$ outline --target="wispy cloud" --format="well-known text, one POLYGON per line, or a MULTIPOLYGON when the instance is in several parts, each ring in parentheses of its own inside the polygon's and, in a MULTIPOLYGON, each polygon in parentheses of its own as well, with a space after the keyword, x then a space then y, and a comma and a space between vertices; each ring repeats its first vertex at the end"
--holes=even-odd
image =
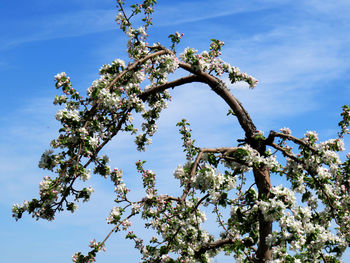
POLYGON ((316 12, 321 15, 324 15, 328 17, 331 16, 336 20, 341 19, 349 19, 348 15, 350 11, 350 2, 346 0, 340 0, 336 2, 336 4, 331 0, 325 0, 321 1, 315 0, 310 0, 308 1, 301 1, 306 8, 305 10, 308 11, 313 14, 316 12))
POLYGON ((228 41, 224 53, 227 60, 231 61, 260 80, 259 85, 252 93, 246 89, 232 87, 234 93, 238 95, 250 111, 260 120, 264 117, 269 116, 269 121, 285 116, 297 116, 305 112, 319 108, 323 102, 319 100, 319 95, 327 92, 327 86, 330 81, 342 78, 350 69, 348 62, 350 54, 348 47, 350 40, 347 23, 348 18, 340 20, 336 32, 332 25, 317 18, 320 13, 314 11, 314 17, 305 16, 300 20, 288 19, 284 21, 276 21, 266 25, 270 28, 264 32, 252 34, 240 40, 228 41))
POLYGON ((209 1, 187 1, 181 2, 175 5, 171 2, 167 3, 161 3, 157 9, 155 15, 155 21, 159 20, 163 22, 155 26, 170 26, 183 24, 188 23, 198 22, 210 19, 218 18, 231 15, 253 12, 266 9, 273 7, 273 4, 268 2, 257 4, 258 1, 250 1, 238 0, 234 1, 228 0, 209 1))
POLYGON ((37 194, 37 188, 33 188, 42 178, 42 171, 38 169, 38 162, 43 151, 48 148, 50 142, 57 133, 57 122, 54 118, 55 107, 52 104, 52 98, 36 98, 25 101, 20 108, 6 112, 0 117, 0 143, 1 147, 0 154, 0 181, 3 188, 0 194, 1 203, 9 205, 14 202, 21 202, 26 198, 30 198, 33 194, 33 189, 35 194, 37 194))
MULTIPOLYGON (((81 10, 76 12, 64 12, 57 14, 52 14, 45 16, 38 16, 33 19, 24 17, 6 22, 11 29, 11 34, 4 35, 1 43, 1 49, 11 48, 26 43, 70 37, 76 37, 88 34, 118 29, 114 21, 117 11, 116 9, 97 9, 87 5, 90 9, 81 10)), ((155 21, 163 21, 155 26, 165 26, 196 22, 236 14, 247 12, 252 12, 265 9, 273 6, 267 2, 263 5, 259 5, 242 0, 236 1, 233 8, 231 1, 224 0, 220 0, 212 3, 184 2, 176 4, 178 5, 160 3, 156 10, 154 17, 155 21), (221 7, 228 6, 226 10, 221 7)))
POLYGON ((116 25, 114 21, 116 10, 100 10, 83 10, 75 12, 67 12, 53 15, 36 17, 35 19, 20 18, 15 21, 11 21, 9 24, 13 32, 10 34, 1 41, 1 48, 4 49, 14 47, 24 43, 47 40, 70 37, 76 37, 88 34, 106 31, 116 29, 116 25))

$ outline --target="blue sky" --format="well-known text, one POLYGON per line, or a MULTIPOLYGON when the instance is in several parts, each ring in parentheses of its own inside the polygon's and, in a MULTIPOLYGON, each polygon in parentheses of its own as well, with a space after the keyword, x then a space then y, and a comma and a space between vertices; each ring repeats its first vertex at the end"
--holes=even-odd
MULTIPOLYGON (((68 262, 75 251, 87 251, 88 242, 94 238, 101 240, 110 229, 105 220, 113 204, 113 186, 101 178, 93 178, 86 184, 95 187, 91 202, 81 204, 76 214, 65 213, 59 214, 54 222, 36 221, 26 215, 17 223, 11 217, 11 205, 38 196, 38 184, 46 173, 37 167, 41 154, 57 134, 58 125, 54 117, 55 112, 59 109, 52 105, 53 98, 57 93, 53 80, 54 75, 63 71, 69 75, 75 88, 84 93, 94 79, 98 78, 98 68, 116 58, 126 59, 126 40, 113 20, 117 13, 114 0, 45 0, 18 1, 2 0, 0 6, 0 74, 1 78, 0 131, 0 217, 2 262, 53 263, 68 262)), ((225 41, 222 58, 257 78, 259 83, 255 90, 250 90, 244 85, 230 85, 232 93, 240 99, 250 113, 258 128, 268 133, 272 129, 290 127, 295 135, 302 136, 307 130, 316 130, 324 140, 335 136, 341 106, 350 103, 350 1, 338 0, 336 6, 332 0, 263 0, 219 0, 171 1, 159 0, 149 41, 158 42, 167 45, 169 34, 178 31, 185 34, 178 51, 188 46, 207 51, 211 37, 225 41)), ((124 169, 127 184, 138 192, 142 190, 133 164, 139 159, 147 159, 146 167, 155 171, 158 176, 158 184, 164 192, 176 192, 172 172, 184 160, 175 124, 184 117, 190 121, 199 147, 232 146, 243 135, 236 122, 226 116, 227 106, 205 86, 189 85, 172 92, 173 100, 160 119, 158 132, 146 153, 137 153, 131 137, 123 135, 112 142, 105 151, 111 158, 113 167, 124 169)), ((132 244, 115 235, 107 242, 107 251, 97 257, 98 262, 137 262, 138 254, 132 248, 132 244)), ((228 258, 219 257, 216 262, 231 262, 228 258)), ((350 261, 349 251, 344 258, 345 262, 350 261)), ((142 231, 142 225, 135 226, 142 231)))

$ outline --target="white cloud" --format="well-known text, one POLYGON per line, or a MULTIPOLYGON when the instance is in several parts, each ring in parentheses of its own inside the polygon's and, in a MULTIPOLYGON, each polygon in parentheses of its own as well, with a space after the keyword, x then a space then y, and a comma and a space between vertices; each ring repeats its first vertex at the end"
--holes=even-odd
MULTIPOLYGON (((37 16, 34 18, 25 18, 21 17, 7 22, 12 33, 8 36, 3 38, 1 45, 1 49, 11 48, 26 43, 47 40, 70 37, 76 37, 88 34, 119 29, 114 20, 117 13, 117 9, 97 9, 94 2, 85 3, 85 1, 75 1, 82 9, 75 12, 65 12, 43 16, 37 16)), ((244 1, 235 1, 233 7, 231 1, 221 0, 210 3, 186 2, 175 5, 162 5, 162 2, 157 6, 154 16, 154 21, 162 21, 155 26, 165 26, 188 23, 189 22, 198 22, 209 19, 247 12, 251 12, 265 9, 273 6, 268 3, 259 5, 244 1), (222 6, 228 6, 229 8, 223 10, 222 6)), ((46 5, 38 4, 42 8, 46 5)))

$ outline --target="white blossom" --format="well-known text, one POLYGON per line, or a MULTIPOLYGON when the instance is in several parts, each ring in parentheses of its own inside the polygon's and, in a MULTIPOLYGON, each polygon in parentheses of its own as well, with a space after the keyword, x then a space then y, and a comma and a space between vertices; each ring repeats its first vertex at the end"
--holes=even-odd
POLYGON ((90 145, 95 148, 98 146, 99 142, 99 138, 95 136, 91 137, 90 136, 89 143, 90 145))
POLYGON ((82 181, 86 181, 90 179, 91 177, 91 172, 90 168, 89 170, 85 170, 84 168, 84 172, 80 175, 80 177, 82 181))

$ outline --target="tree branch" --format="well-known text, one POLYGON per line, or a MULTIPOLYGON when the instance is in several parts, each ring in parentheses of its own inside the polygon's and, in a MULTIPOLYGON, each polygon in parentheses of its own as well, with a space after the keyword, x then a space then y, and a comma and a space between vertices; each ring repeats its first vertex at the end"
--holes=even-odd
POLYGON ((107 87, 106 89, 108 89, 112 88, 112 86, 116 84, 116 82, 122 78, 126 73, 134 69, 138 66, 142 64, 148 60, 148 59, 169 53, 173 53, 169 50, 165 50, 167 49, 163 50, 162 50, 149 54, 146 56, 138 60, 131 64, 125 69, 115 78, 112 81, 107 87))
POLYGON ((164 91, 169 88, 172 88, 186 84, 194 82, 200 82, 201 80, 201 78, 199 76, 195 75, 188 75, 190 76, 183 77, 173 81, 154 87, 151 88, 142 92, 139 96, 144 102, 150 95, 158 93, 164 91))
POLYGON ((186 187, 184 190, 182 195, 180 199, 182 203, 185 200, 192 186, 192 182, 194 177, 200 160, 202 156, 203 152, 201 149, 197 156, 192 168, 189 181, 187 182, 186 187))
POLYGON ((274 131, 270 131, 270 133, 266 140, 266 144, 270 145, 275 141, 273 140, 277 137, 284 139, 286 139, 292 141, 297 144, 308 148, 313 151, 316 152, 317 150, 310 146, 308 143, 301 139, 295 137, 291 135, 278 132, 274 131))
MULTIPOLYGON (((217 240, 211 243, 209 243, 203 244, 203 245, 199 250, 195 252, 195 257, 198 258, 207 251, 210 250, 216 249, 226 245, 233 244, 237 240, 230 238, 227 238, 223 239, 217 240)), ((249 262, 253 262, 253 261, 246 253, 247 259, 248 257, 249 262)), ((251 249, 255 252, 255 248, 253 247, 248 247, 251 249)))
POLYGON ((203 244, 203 245, 195 254, 197 257, 201 255, 207 251, 210 250, 218 248, 224 245, 231 244, 233 244, 235 240, 231 238, 224 238, 226 239, 222 239, 214 241, 215 242, 209 243, 203 244))

